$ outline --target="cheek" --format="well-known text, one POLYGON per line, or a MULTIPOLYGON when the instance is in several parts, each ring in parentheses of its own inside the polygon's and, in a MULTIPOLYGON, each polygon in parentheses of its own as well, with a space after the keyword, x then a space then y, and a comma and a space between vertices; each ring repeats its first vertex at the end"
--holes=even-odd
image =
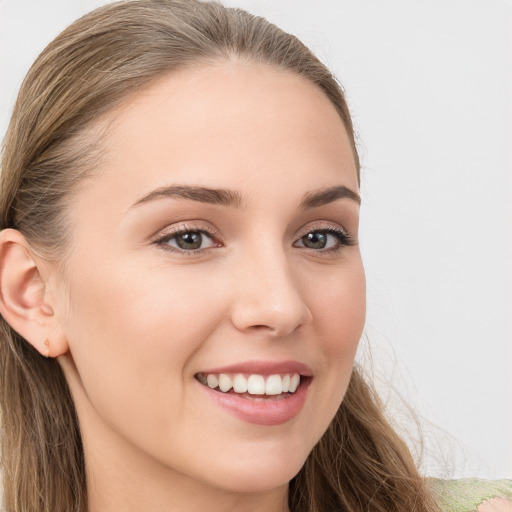
POLYGON ((329 355, 336 355, 345 357, 354 354, 363 331, 366 312, 366 291, 364 270, 360 260, 355 260, 340 271, 336 278, 326 280, 327 284, 314 293, 312 303, 314 308, 312 312, 316 328, 322 332, 322 343, 329 355))
POLYGON ((324 430, 336 413, 343 399, 350 380, 357 348, 364 328, 366 308, 366 296, 365 277, 362 264, 360 260, 344 267, 339 273, 338 278, 329 281, 329 286, 325 286, 321 293, 315 295, 313 315, 317 334, 316 341, 322 349, 321 354, 323 371, 319 379, 319 389, 323 390, 317 402, 319 411, 323 411, 324 430))
MULTIPOLYGON (((77 335, 89 337, 88 343, 99 344, 101 350, 124 350, 150 348, 157 349, 167 347, 178 337, 188 337, 191 343, 185 348, 190 349, 196 340, 196 334, 212 321, 210 313, 216 303, 214 290, 210 287, 201 286, 204 282, 200 275, 192 275, 168 268, 145 269, 139 264, 126 265, 119 261, 117 265, 102 265, 101 271, 76 274, 72 285, 70 319, 71 330, 77 335), (94 332, 96 337, 88 336, 86 332, 94 332)), ((179 351, 179 346, 173 348, 179 351)))
POLYGON ((206 337, 214 328, 219 316, 213 305, 218 305, 211 289, 207 287, 199 288, 197 282, 190 278, 182 279, 169 269, 156 269, 143 271, 140 265, 128 266, 103 264, 100 271, 75 274, 71 289, 69 322, 66 327, 71 350, 83 387, 94 406, 106 416, 114 416, 121 409, 127 411, 136 406, 147 409, 139 413, 155 422, 165 422, 165 413, 169 408, 153 408, 148 396, 154 397, 155 401, 174 401, 178 407, 187 371, 187 363, 200 348, 206 337))

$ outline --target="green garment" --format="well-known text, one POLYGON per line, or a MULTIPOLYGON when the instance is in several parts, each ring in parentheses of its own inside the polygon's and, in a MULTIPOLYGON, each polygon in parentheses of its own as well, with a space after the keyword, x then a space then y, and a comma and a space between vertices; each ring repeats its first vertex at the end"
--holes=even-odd
POLYGON ((444 480, 432 479, 431 484, 437 496, 443 512, 475 512, 480 504, 486 500, 496 497, 508 498, 512 498, 512 480, 505 479, 501 480, 464 479, 458 480, 444 480))

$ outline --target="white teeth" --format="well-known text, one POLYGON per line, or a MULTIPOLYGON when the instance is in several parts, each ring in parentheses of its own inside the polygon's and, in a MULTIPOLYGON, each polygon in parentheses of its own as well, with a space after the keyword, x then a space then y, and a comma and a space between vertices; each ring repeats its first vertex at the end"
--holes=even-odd
POLYGON ((283 377, 282 382, 282 392, 289 392, 290 382, 290 375, 287 374, 283 377))
POLYGON ((230 390, 231 389, 233 384, 231 379, 228 375, 224 374, 220 374, 219 377, 219 387, 222 392, 226 392, 230 390))
POLYGON ((211 388, 213 389, 217 387, 218 385, 218 380, 217 376, 213 374, 209 374, 207 377, 207 385, 211 388))
POLYGON ((260 395, 265 394, 265 380, 263 376, 259 375, 250 375, 248 381, 248 390, 249 394, 256 394, 260 395))
POLYGON ((290 381, 289 392, 291 393, 295 392, 300 382, 300 376, 297 374, 293 374, 290 381))
POLYGON ((277 395, 282 393, 282 380, 280 375, 272 375, 267 378, 265 386, 265 395, 277 395))
POLYGON ((282 375, 278 374, 271 375, 266 378, 264 376, 256 374, 249 375, 248 378, 242 374, 197 374, 198 380, 202 383, 213 389, 217 388, 226 393, 232 389, 236 393, 242 394, 247 392, 252 395, 268 395, 266 396, 280 395, 284 393, 293 393, 297 390, 301 379, 299 374, 286 374, 282 375))
POLYGON ((246 378, 242 375, 238 374, 234 377, 233 382, 233 390, 237 393, 244 393, 248 391, 248 382, 246 378))

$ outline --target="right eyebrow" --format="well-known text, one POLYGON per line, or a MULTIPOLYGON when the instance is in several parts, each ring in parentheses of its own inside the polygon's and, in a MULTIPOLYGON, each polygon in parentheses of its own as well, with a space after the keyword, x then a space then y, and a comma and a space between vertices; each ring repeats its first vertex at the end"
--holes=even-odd
POLYGON ((153 201, 164 198, 168 198, 177 197, 210 204, 228 206, 241 207, 242 203, 242 199, 239 193, 235 191, 224 189, 218 189, 195 186, 174 185, 172 186, 159 187, 135 202, 130 208, 153 201))

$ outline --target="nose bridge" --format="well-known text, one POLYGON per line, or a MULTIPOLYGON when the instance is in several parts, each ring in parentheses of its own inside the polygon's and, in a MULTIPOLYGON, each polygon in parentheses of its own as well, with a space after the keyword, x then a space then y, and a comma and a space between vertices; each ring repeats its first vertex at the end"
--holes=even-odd
POLYGON ((290 257, 281 244, 259 244, 244 254, 238 279, 237 294, 234 306, 233 315, 233 322, 236 327, 241 330, 264 328, 275 335, 283 336, 292 332, 312 318, 304 296, 299 275, 294 271, 290 257))

